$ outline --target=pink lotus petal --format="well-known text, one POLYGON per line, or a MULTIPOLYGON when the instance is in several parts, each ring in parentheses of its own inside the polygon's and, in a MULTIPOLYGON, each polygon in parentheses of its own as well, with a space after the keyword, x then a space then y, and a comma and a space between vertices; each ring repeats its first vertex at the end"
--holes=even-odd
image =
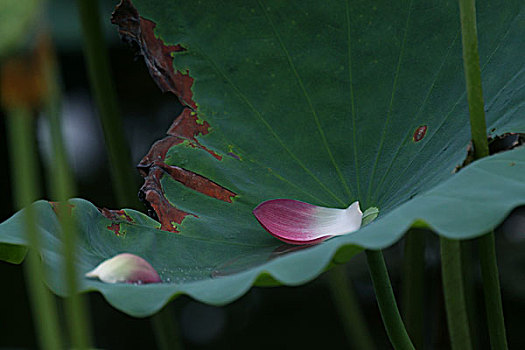
POLYGON ((262 226, 271 234, 277 238, 287 243, 294 244, 308 244, 317 243, 331 237, 348 233, 358 230, 360 228, 363 214, 359 207, 359 202, 355 202, 346 209, 326 208, 291 199, 274 199, 262 203, 253 210, 254 215, 262 226))
POLYGON ((157 272, 147 261, 140 257, 129 253, 122 253, 102 262, 93 270, 85 274, 86 277, 93 278, 97 278, 106 283, 133 283, 137 284, 156 283, 162 282, 157 272))

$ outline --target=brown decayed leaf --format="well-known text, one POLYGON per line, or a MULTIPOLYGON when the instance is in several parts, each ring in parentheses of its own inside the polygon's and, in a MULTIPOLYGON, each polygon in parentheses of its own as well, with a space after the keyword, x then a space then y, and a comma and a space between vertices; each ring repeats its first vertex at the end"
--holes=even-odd
POLYGON ((174 70, 173 62, 175 54, 187 50, 180 45, 168 45, 154 35, 155 23, 140 16, 130 0, 122 0, 115 10, 112 16, 112 23, 117 24, 123 40, 136 48, 143 57, 152 77, 163 92, 169 91, 174 94, 185 107, 169 128, 166 137, 156 142, 137 167, 145 181, 139 193, 139 198, 147 205, 149 215, 161 223, 161 229, 178 233, 178 227, 187 215, 194 215, 176 208, 168 201, 162 188, 160 180, 166 174, 189 188, 214 198, 230 203, 236 194, 205 177, 183 168, 165 163, 166 154, 170 148, 185 142, 191 147, 197 148, 209 153, 220 162, 223 156, 207 148, 200 143, 196 136, 209 134, 210 126, 208 122, 198 120, 198 114, 197 105, 193 99, 192 87, 194 80, 190 75, 190 71, 182 72, 174 70))

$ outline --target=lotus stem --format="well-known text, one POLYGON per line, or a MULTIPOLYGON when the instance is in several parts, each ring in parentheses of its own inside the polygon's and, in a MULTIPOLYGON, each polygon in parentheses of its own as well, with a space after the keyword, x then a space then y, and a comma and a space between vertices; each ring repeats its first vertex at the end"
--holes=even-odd
MULTIPOLYGON (((463 50, 463 58, 469 108, 471 132, 475 153, 475 158, 479 159, 489 155, 483 97, 477 37, 475 0, 459 0, 463 50)), ((478 238, 479 258, 482 271, 483 285, 488 325, 491 344, 493 348, 502 349, 507 349, 507 344, 501 298, 494 239, 494 233, 492 232, 478 238)))
POLYGON ((462 273, 465 295, 467 314, 469 321, 469 330, 473 349, 478 349, 480 340, 479 339, 481 324, 479 315, 479 311, 477 307, 476 288, 476 273, 479 267, 477 259, 474 259, 477 255, 474 255, 474 241, 470 240, 462 240, 460 243, 461 255, 462 273))
POLYGON ((472 349, 465 297, 462 272, 461 257, 460 241, 447 239, 449 238, 440 237, 441 258, 443 287, 448 326, 452 349, 455 350, 467 350, 472 349))
POLYGON ((369 350, 376 349, 360 307, 358 298, 351 284, 351 282, 344 268, 344 265, 334 267, 328 272, 327 276, 331 294, 336 307, 342 321, 347 338, 352 347, 356 349, 369 350))
POLYGON ((400 315, 395 298, 382 252, 379 250, 366 250, 367 259, 370 273, 374 287, 378 304, 385 328, 392 345, 395 349, 404 350, 415 349, 406 330, 400 315))
POLYGON ((58 215, 61 227, 63 244, 63 255, 65 270, 65 279, 69 296, 66 299, 66 311, 72 346, 76 349, 90 349, 90 326, 84 298, 78 294, 78 274, 75 262, 76 238, 76 224, 68 206, 67 199, 73 196, 74 186, 63 141, 61 123, 61 95, 57 80, 57 71, 54 58, 51 51, 51 45, 47 41, 47 54, 44 59, 43 66, 47 86, 45 107, 50 126, 53 155, 53 164, 48 166, 49 178, 51 191, 59 202, 58 209, 58 215))
POLYGON ((402 290, 402 311, 407 330, 417 349, 418 348, 423 348, 424 317, 425 304, 424 306, 425 266, 425 230, 411 229, 405 236, 402 290))
POLYGON ((40 242, 34 209, 31 204, 37 197, 37 186, 38 182, 35 153, 32 147, 35 143, 32 116, 29 108, 21 106, 7 110, 7 116, 9 147, 11 159, 11 172, 14 185, 14 195, 17 209, 24 208, 25 226, 27 238, 30 247, 25 266, 25 275, 29 288, 29 294, 34 312, 34 320, 41 349, 64 349, 57 312, 53 297, 44 284, 42 278, 45 274, 40 259, 40 242))
POLYGON ((174 317, 173 307, 169 304, 156 314, 151 317, 151 322, 158 348, 161 350, 182 350, 183 348, 179 327, 174 317))
POLYGON ((82 28, 84 43, 84 51, 87 63, 92 92, 95 98, 104 132, 105 141, 109 157, 114 190, 117 198, 117 205, 121 207, 128 206, 134 206, 138 204, 138 200, 134 190, 137 186, 133 177, 135 172, 131 165, 130 151, 125 138, 122 119, 118 107, 117 96, 111 76, 107 49, 100 22, 99 13, 99 0, 78 0, 79 14, 82 28))
POLYGON ((475 0, 459 0, 463 51, 463 59, 468 101, 472 141, 474 145, 475 158, 479 159, 489 155, 483 97, 477 38, 476 17, 475 0))
POLYGON ((497 264, 494 234, 490 233, 478 238, 478 245, 480 258, 481 272, 483 281, 485 301, 490 340, 492 349, 508 349, 502 306, 498 268, 497 264))

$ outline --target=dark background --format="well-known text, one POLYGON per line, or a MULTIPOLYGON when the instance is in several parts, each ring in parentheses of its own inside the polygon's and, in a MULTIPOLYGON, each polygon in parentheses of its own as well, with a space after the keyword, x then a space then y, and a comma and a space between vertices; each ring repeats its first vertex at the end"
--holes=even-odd
MULTIPOLYGON (((180 329, 182 341, 187 349, 304 348, 349 348, 348 343, 324 276, 301 287, 252 288, 245 296, 225 307, 213 307, 198 303, 187 297, 180 297, 173 302, 173 312, 180 329)), ((48 15, 57 50, 64 93, 64 122, 66 143, 71 152, 70 159, 77 179, 77 196, 90 200, 100 207, 116 208, 112 192, 102 133, 89 91, 75 2, 53 1, 48 15)), ((152 143, 162 137, 180 109, 177 99, 172 94, 162 94, 151 78, 141 57, 135 57, 134 52, 119 40, 116 29, 108 22, 115 1, 102 1, 102 14, 111 55, 111 63, 132 155, 135 165, 145 155, 152 143)), ((503 300, 510 348, 525 349, 525 340, 523 335, 525 308, 525 259, 522 253, 525 246, 525 209, 519 209, 497 232, 499 264, 501 273, 503 300)), ((37 348, 22 267, 0 262, 0 349, 37 348)), ((88 299, 96 347, 109 349, 154 348, 155 342, 149 319, 136 319, 116 311, 97 293, 90 293, 88 299)), ((426 293, 427 297, 425 310, 426 344, 428 349, 448 349, 448 343, 440 276, 438 239, 429 232, 427 239, 426 293)), ((390 348, 380 317, 362 253, 345 266, 359 297, 362 309, 379 350, 390 348)), ((0 223, 13 214, 4 117, 0 116, 0 172, 0 223)), ((479 270, 474 273, 477 298, 474 302, 476 309, 476 348, 489 348, 485 324, 479 270)), ((394 291, 399 291, 403 241, 386 251, 394 291)), ((46 164, 46 125, 39 116, 37 122, 38 147, 41 157, 42 177, 46 164)), ((63 319, 62 300, 56 299, 63 319)), ((133 191, 138 191, 141 179, 137 172, 137 186, 133 191)), ((50 199, 43 189, 41 197, 50 199)), ((45 178, 41 185, 45 190, 45 178)))

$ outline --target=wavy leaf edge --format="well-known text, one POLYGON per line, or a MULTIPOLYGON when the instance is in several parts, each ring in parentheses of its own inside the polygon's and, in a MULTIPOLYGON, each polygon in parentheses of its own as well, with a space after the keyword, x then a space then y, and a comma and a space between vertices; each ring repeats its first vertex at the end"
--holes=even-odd
MULTIPOLYGON (((241 297, 253 286, 262 286, 279 284, 293 286, 303 284, 314 279, 334 264, 346 263, 351 257, 365 249, 380 249, 388 247, 398 241, 410 227, 429 228, 439 235, 454 239, 465 232, 450 230, 454 222, 468 220, 470 218, 448 218, 448 222, 436 214, 435 208, 427 207, 426 214, 416 215, 406 215, 414 212, 413 208, 421 208, 420 200, 426 200, 443 187, 454 187, 470 183, 469 178, 475 172, 500 169, 501 162, 507 163, 509 167, 515 167, 518 175, 525 171, 525 147, 487 157, 469 165, 459 173, 427 192, 408 201, 385 215, 381 215, 374 221, 351 234, 336 237, 302 251, 280 257, 260 266, 234 274, 213 279, 212 283, 226 284, 232 292, 221 295, 211 291, 207 286, 210 280, 195 281, 181 284, 171 283, 140 285, 115 284, 111 285, 98 281, 85 278, 81 281, 80 292, 99 291, 109 303, 121 311, 136 317, 147 317, 157 312, 168 302, 179 295, 185 294, 200 302, 215 305, 225 305, 241 297), (310 258, 315 257, 315 267, 304 273, 298 278, 294 271, 297 266, 295 260, 302 254, 309 254, 310 258), (141 293, 148 302, 130 307, 125 296, 141 293), (389 227, 391 241, 378 245, 374 240, 384 227, 389 227), (161 297, 151 300, 147 297, 152 288, 159 288, 161 297)), ((516 206, 525 205, 525 183, 519 190, 524 196, 516 196, 515 200, 502 202, 494 208, 490 220, 483 220, 477 216, 471 231, 466 238, 474 238, 494 229, 493 225, 486 225, 495 218, 498 225, 516 206)), ((105 217, 94 205, 82 199, 71 199, 70 203, 76 206, 87 205, 96 216, 105 217)), ((62 296, 66 296, 56 276, 46 282, 55 294, 62 296)), ((23 236, 0 237, 1 242, 16 245, 27 245, 23 236)), ((37 208, 43 206, 55 215, 48 201, 39 201, 34 203, 37 208)), ((22 210, 0 225, 0 227, 8 224, 23 214, 22 210)), ((48 251, 42 250, 42 258, 48 269, 48 251)), ((131 214, 143 216, 149 220, 145 214, 127 209, 123 209, 131 214)), ((502 180, 496 172, 493 177, 502 180)))

